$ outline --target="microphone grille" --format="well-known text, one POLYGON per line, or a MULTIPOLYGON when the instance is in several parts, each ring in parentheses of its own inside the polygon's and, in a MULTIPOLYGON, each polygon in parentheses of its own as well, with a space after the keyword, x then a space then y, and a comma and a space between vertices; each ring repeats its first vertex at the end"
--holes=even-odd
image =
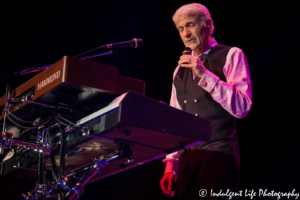
POLYGON ((191 55, 192 53, 192 51, 190 47, 186 47, 182 53, 184 55, 191 55))
POLYGON ((135 42, 135 47, 133 48, 141 47, 143 44, 143 40, 138 38, 133 38, 133 39, 135 42))

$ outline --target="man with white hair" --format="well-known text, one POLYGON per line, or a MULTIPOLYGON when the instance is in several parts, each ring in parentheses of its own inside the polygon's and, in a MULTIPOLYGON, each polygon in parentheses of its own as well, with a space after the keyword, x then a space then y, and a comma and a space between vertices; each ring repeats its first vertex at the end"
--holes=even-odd
POLYGON ((174 73, 174 78, 170 105, 199 117, 207 119, 212 122, 212 134, 210 140, 197 145, 182 152, 177 152, 170 154, 163 161, 167 164, 164 175, 160 182, 163 193, 167 196, 172 198, 175 196, 172 187, 173 183, 178 179, 177 188, 177 199, 199 199, 204 188, 208 193, 205 199, 216 198, 210 196, 211 190, 216 193, 228 191, 234 192, 238 190, 239 170, 240 159, 239 156, 239 148, 236 133, 236 118, 242 118, 246 116, 250 110, 252 105, 252 94, 250 74, 246 58, 242 50, 238 48, 219 44, 212 36, 214 29, 214 24, 209 11, 206 7, 198 3, 192 3, 181 7, 174 13, 173 20, 185 46, 191 48, 193 54, 189 55, 182 55, 178 61, 178 65, 174 73), (180 67, 186 68, 181 79, 175 79, 176 75, 180 67))

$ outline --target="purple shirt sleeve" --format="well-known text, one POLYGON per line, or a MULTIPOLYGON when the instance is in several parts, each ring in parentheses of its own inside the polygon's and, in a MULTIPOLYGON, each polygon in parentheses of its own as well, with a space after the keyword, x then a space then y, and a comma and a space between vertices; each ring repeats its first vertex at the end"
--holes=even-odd
POLYGON ((212 98, 222 106, 226 110, 232 115, 238 118, 243 118, 247 115, 250 110, 252 106, 252 91, 250 75, 248 64, 245 55, 241 49, 235 47, 230 49, 229 53, 228 53, 223 71, 226 78, 226 82, 220 80, 219 77, 207 70, 206 72, 198 84, 201 87, 211 94, 212 98))

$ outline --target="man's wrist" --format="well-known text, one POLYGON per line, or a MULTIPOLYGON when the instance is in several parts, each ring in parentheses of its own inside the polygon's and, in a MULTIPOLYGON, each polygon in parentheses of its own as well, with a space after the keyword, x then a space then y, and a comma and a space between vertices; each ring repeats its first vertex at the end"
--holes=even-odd
POLYGON ((175 177, 176 175, 176 173, 174 172, 165 172, 164 175, 170 173, 174 175, 175 177))
POLYGON ((174 179, 173 178, 173 183, 175 183, 177 179, 177 176, 175 172, 166 172, 165 171, 164 176, 167 174, 172 174, 174 179))

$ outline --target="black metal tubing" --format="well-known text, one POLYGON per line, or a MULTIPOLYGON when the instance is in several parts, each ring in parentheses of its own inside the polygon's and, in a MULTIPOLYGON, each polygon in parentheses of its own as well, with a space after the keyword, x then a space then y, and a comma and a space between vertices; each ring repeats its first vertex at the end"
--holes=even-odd
POLYGON ((54 151, 53 148, 49 156, 52 168, 52 172, 53 178, 56 184, 57 182, 58 184, 57 172, 55 160, 54 153, 54 151))
MULTIPOLYGON (((66 140, 66 136, 65 132, 63 128, 61 128, 60 131, 61 132, 60 139, 60 167, 59 169, 60 177, 58 178, 62 179, 63 179, 63 178, 65 171, 65 152, 66 140)), ((64 198, 64 194, 62 190, 58 196, 58 199, 61 200, 65 199, 64 198)))
MULTIPOLYGON (((39 152, 38 165, 37 173, 39 174, 37 174, 38 178, 37 182, 38 184, 38 188, 39 186, 40 185, 44 183, 43 175, 44 177, 44 164, 43 166, 44 162, 43 163, 44 159, 43 154, 42 152, 39 152)), ((39 200, 43 200, 44 199, 42 194, 39 194, 38 197, 39 200)))

